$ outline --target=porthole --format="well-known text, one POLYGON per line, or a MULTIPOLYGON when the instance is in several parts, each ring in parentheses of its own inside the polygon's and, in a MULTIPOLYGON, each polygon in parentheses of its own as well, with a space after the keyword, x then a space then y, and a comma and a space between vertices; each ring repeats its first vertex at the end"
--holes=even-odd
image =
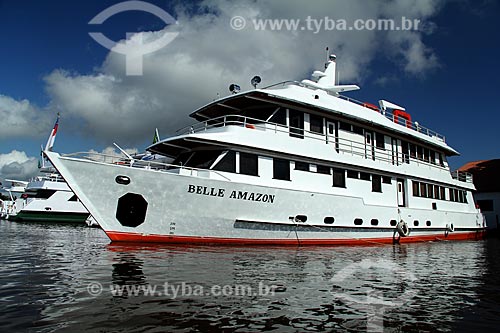
POLYGON ((414 220, 414 226, 419 226, 419 221, 418 220, 414 220))
POLYGON ((377 226, 379 222, 378 219, 372 219, 371 221, 371 225, 376 226, 377 226))
POLYGON ((324 223, 327 224, 333 224, 335 220, 335 218, 333 217, 325 217, 324 219, 324 223))
POLYGON ((426 221, 426 225, 429 226, 431 226, 431 221, 427 220, 429 221, 426 221))
POLYGON ((397 221, 395 220, 391 220, 390 223, 391 226, 396 226, 397 225, 397 221))
POLYGON ((130 178, 126 176, 121 175, 117 175, 115 179, 116 183, 124 185, 128 185, 130 182, 130 178))
POLYGON ((357 218, 354 220, 354 224, 357 225, 361 225, 363 224, 363 220, 361 218, 357 218))
POLYGON ((295 222, 299 222, 304 223, 307 221, 307 216, 303 215, 296 215, 295 218, 295 222))

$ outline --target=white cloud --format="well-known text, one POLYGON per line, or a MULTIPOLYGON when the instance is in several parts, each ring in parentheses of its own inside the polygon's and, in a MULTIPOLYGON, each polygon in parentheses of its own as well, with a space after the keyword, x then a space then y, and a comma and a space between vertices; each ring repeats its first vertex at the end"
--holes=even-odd
POLYGON ((14 150, 9 153, 4 154, 0 154, 0 177, 4 179, 26 180, 35 176, 38 172, 38 159, 34 157, 28 157, 26 153, 21 151, 14 150))
POLYGON ((47 113, 42 111, 27 100, 26 99, 18 101, 8 96, 0 95, 0 138, 27 137, 39 137, 43 132, 47 133, 50 126, 50 122, 47 117, 47 113))
MULTIPOLYGON (((402 16, 426 21, 442 8, 443 0, 406 1, 398 0, 380 2, 359 0, 344 1, 320 0, 314 2, 298 0, 286 1, 258 0, 252 1, 206 0, 200 4, 195 14, 179 6, 176 15, 179 25, 166 27, 166 31, 179 31, 179 36, 163 49, 144 57, 144 77, 130 77, 125 75, 125 59, 123 55, 110 52, 97 73, 86 75, 56 70, 45 78, 47 92, 52 99, 48 108, 60 110, 66 119, 65 126, 72 126, 85 136, 108 143, 114 140, 129 145, 151 137, 156 126, 162 134, 172 133, 176 129, 191 122, 186 116, 195 109, 213 100, 219 93, 224 96, 230 83, 239 83, 243 89, 250 88, 249 79, 258 73, 263 79, 262 86, 284 80, 308 78, 312 70, 321 68, 325 58, 324 49, 326 45, 338 55, 341 83, 355 83, 368 79, 370 63, 377 57, 384 56, 399 65, 400 70, 412 75, 422 75, 439 65, 437 56, 421 39, 429 31, 333 31, 321 30, 317 33, 310 31, 257 31, 252 28, 252 19, 304 19, 308 16, 318 19, 342 19, 352 22, 357 19, 394 18, 398 23, 402 16), (246 18, 247 27, 240 31, 231 30, 229 23, 231 18, 237 14, 246 18)), ((142 32, 143 40, 147 41, 159 32, 142 32)))

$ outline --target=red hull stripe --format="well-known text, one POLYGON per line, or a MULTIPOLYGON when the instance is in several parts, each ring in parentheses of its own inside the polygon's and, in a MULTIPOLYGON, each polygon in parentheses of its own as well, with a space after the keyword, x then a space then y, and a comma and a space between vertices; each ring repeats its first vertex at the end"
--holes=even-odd
MULTIPOLYGON (((392 237, 378 238, 367 238, 363 239, 355 238, 333 239, 300 239, 300 242, 296 239, 259 239, 237 238, 199 237, 168 235, 149 235, 134 233, 116 232, 108 231, 106 235, 114 242, 131 242, 154 243, 187 244, 202 244, 206 245, 211 244, 236 245, 318 245, 357 245, 390 244, 397 242, 397 236, 395 241, 392 237)), ((451 240, 479 240, 485 238, 485 232, 481 230, 473 232, 456 232, 438 235, 424 235, 403 237, 399 238, 399 243, 451 240)))

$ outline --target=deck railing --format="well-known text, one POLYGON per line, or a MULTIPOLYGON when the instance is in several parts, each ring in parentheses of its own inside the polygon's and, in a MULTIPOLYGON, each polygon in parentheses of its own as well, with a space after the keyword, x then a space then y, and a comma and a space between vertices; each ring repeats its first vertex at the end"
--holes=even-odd
POLYGON ((407 163, 405 164, 414 163, 421 164, 443 169, 445 165, 441 165, 434 161, 416 157, 400 152, 394 152, 390 149, 385 149, 369 146, 362 142, 341 138, 336 138, 334 135, 309 131, 304 129, 275 123, 259 119, 237 115, 226 115, 217 117, 182 128, 178 130, 178 134, 192 134, 206 131, 210 129, 231 126, 245 127, 254 130, 269 131, 298 137, 302 137, 323 142, 334 145, 337 152, 345 154, 361 156, 369 159, 378 160, 397 165, 407 163))

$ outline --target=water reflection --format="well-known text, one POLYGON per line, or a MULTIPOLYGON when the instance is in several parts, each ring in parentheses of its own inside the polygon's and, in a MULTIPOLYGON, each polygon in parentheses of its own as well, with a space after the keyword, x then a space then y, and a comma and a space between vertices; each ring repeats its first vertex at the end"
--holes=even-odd
POLYGON ((367 327, 374 331, 460 331, 479 328, 495 330, 500 321, 499 300, 500 242, 496 240, 473 242, 443 242, 386 246, 349 247, 261 248, 137 245, 110 244, 100 230, 73 228, 32 227, 0 222, 2 274, 0 278, 0 299, 4 311, 0 311, 0 325, 3 331, 33 328, 42 331, 129 331, 138 332, 193 331, 253 332, 276 331, 283 332, 364 331, 367 327), (102 285, 101 293, 90 295, 87 288, 90 283, 102 285), (252 294, 234 294, 239 285, 251 288, 252 294), (177 293, 167 292, 165 286, 179 288, 177 293), (228 292, 216 294, 213 288, 217 286, 228 292), (154 294, 145 291, 149 288, 157 286, 154 294), (280 289, 265 289, 276 285, 285 286, 280 289), (202 288, 203 294, 194 293, 195 288, 202 288), (116 287, 125 292, 116 295, 116 287))

